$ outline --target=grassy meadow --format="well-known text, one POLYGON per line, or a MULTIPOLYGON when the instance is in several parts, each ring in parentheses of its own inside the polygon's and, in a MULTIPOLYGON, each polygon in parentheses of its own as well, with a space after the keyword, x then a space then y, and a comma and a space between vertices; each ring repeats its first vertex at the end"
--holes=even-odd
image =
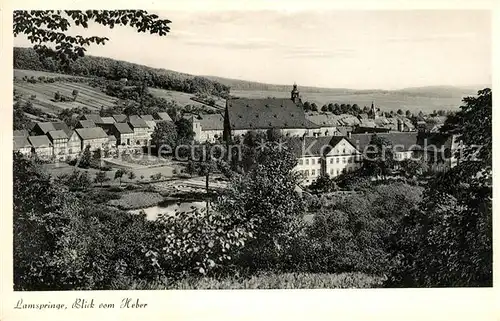
POLYGON ((373 288, 382 287, 384 278, 382 277, 361 273, 353 272, 355 273, 263 273, 246 277, 229 276, 224 278, 218 279, 209 277, 187 278, 177 281, 162 280, 155 282, 139 282, 122 279, 114 283, 112 289, 119 290, 123 289, 132 290, 163 290, 172 289, 181 290, 204 289, 308 289, 336 289, 373 288))

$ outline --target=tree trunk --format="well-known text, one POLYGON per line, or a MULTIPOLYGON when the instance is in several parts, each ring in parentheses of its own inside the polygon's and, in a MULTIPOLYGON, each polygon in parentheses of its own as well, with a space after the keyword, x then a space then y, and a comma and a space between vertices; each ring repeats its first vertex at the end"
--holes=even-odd
POLYGON ((206 195, 207 193, 206 198, 207 196, 206 203, 206 210, 207 216, 209 213, 209 172, 207 172, 206 175, 206 195))

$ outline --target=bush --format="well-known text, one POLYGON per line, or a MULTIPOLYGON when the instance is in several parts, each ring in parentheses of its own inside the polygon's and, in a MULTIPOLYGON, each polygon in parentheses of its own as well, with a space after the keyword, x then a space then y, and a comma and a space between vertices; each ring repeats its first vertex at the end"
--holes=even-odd
POLYGON ((391 257, 391 242, 402 220, 421 200, 422 189, 404 184, 394 182, 394 184, 374 186, 362 193, 352 194, 337 198, 328 206, 324 206, 316 213, 312 224, 307 230, 307 238, 302 240, 298 239, 297 248, 290 255, 303 265, 311 268, 310 272, 331 272, 356 271, 379 274, 386 273, 390 265, 394 263, 391 257))
POLYGON ((129 278, 153 281, 162 274, 159 263, 155 258, 159 247, 157 237, 160 226, 137 215, 132 215, 90 202, 90 196, 80 200, 81 195, 71 192, 64 186, 52 181, 36 163, 15 153, 14 160, 14 290, 81 290, 110 288, 116 279, 129 278))
POLYGON ((162 258, 169 269, 168 273, 171 273, 171 277, 180 278, 190 275, 202 275, 227 272, 239 251, 253 235, 243 226, 239 225, 231 218, 213 211, 207 213, 203 210, 194 209, 190 212, 176 213, 172 216, 160 216, 158 220, 165 226, 161 235, 164 242, 163 245, 162 258))

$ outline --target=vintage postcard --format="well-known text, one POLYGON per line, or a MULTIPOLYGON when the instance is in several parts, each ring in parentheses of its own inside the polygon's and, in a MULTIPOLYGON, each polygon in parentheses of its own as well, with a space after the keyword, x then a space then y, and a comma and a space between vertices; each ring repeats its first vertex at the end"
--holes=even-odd
POLYGON ((3 141, 2 294, 1 320, 114 318, 209 319, 480 319, 495 319, 493 280, 493 146, 492 105, 495 7, 492 2, 454 6, 445 2, 412 7, 388 2, 355 4, 292 1, 231 3, 227 1, 168 1, 153 4, 123 3, 104 7, 97 2, 74 5, 54 2, 54 7, 13 3, 2 9, 3 43, 3 141))

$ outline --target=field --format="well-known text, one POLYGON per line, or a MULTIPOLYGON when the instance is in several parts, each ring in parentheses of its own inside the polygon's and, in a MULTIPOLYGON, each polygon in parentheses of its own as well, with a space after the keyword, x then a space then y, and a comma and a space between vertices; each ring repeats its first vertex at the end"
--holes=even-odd
MULTIPOLYGON (((340 92, 301 92, 302 102, 308 101, 316 103, 319 107, 329 103, 348 104, 357 104, 361 107, 366 106, 370 106, 373 100, 375 106, 384 111, 396 111, 401 108, 404 111, 409 110, 414 113, 420 111, 427 113, 437 110, 457 110, 461 104, 462 97, 476 94, 475 90, 463 91, 463 95, 459 92, 453 92, 448 95, 443 94, 438 95, 432 92, 387 91, 359 92, 353 91, 352 93, 340 92)), ((288 98, 290 93, 277 91, 232 90, 231 95, 240 97, 255 98, 278 97, 288 98)))
MULTIPOLYGON (((148 88, 149 92, 154 96, 166 99, 168 101, 174 101, 181 106, 190 105, 198 107, 207 107, 207 105, 195 101, 190 98, 195 96, 195 95, 187 93, 175 91, 156 88, 148 88)), ((216 105, 225 106, 225 100, 219 98, 213 97, 216 101, 216 105)))
POLYGON ((66 74, 55 73, 40 71, 32 70, 18 69, 14 69, 14 77, 18 78, 22 78, 25 76, 29 78, 32 77, 38 78, 40 76, 53 78, 54 77, 76 78, 81 78, 83 77, 74 76, 66 74))
MULTIPOLYGON (((26 100, 30 99, 34 106, 47 113, 56 114, 62 110, 75 107, 85 107, 95 111, 100 110, 101 106, 108 107, 112 107, 117 99, 103 93, 98 89, 90 86, 84 83, 76 82, 64 82, 44 83, 42 82, 32 83, 24 82, 14 82, 14 90, 26 100), (68 97, 72 97, 72 93, 75 89, 79 91, 76 101, 60 102, 53 101, 56 92, 68 97), (34 95, 34 99, 29 98, 34 95)), ((26 70, 14 70, 14 76, 20 78, 26 76, 30 77, 33 76, 36 78, 40 76, 50 77, 48 78, 61 77, 71 78, 71 76, 60 74, 26 70)))

